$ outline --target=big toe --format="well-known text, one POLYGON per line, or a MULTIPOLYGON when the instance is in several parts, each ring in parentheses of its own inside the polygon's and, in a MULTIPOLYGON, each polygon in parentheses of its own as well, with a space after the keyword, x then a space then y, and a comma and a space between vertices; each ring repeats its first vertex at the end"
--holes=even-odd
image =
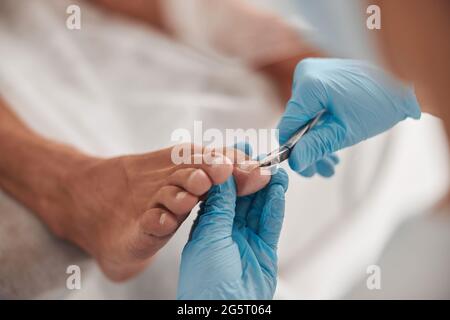
POLYGON ((241 169, 239 166, 236 166, 233 172, 234 177, 236 182, 237 190, 237 196, 243 196, 247 195, 252 194, 262 189, 269 183, 271 176, 264 171, 259 168, 256 168, 250 171, 241 169))
POLYGON ((203 170, 208 176, 212 184, 215 185, 224 183, 231 175, 233 171, 233 163, 231 159, 224 155, 219 153, 215 153, 214 155, 202 154, 204 155, 194 155, 192 162, 194 164, 189 164, 184 167, 194 168, 203 170))

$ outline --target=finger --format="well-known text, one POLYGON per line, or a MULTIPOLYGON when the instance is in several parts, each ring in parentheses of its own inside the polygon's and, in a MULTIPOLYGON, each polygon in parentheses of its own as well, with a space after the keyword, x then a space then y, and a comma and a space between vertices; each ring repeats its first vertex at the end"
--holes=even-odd
POLYGON ((245 196, 241 197, 238 197, 236 203, 236 210, 234 222, 235 223, 237 227, 242 227, 246 226, 247 222, 247 215, 253 205, 253 202, 255 197, 254 193, 250 195, 245 196))
POLYGON ((140 226, 142 230, 146 235, 160 237, 164 237, 173 234, 177 229, 179 225, 178 219, 171 213, 164 209, 160 208, 152 208, 144 213, 140 219, 140 226))
MULTIPOLYGON (((308 167, 304 170, 300 172, 300 175, 308 178, 314 176, 317 172, 316 164, 312 164, 312 165, 308 167)), ((289 160, 289 163, 292 168, 292 166, 291 161, 295 161, 293 160, 289 160)))
POLYGON ((198 197, 194 196, 183 189, 175 186, 165 186, 158 190, 158 193, 156 197, 156 202, 166 208, 171 212, 180 217, 187 215, 195 206, 198 202, 198 197))
POLYGON ((252 204, 247 216, 247 226, 256 233, 258 232, 260 223, 261 213, 264 207, 267 200, 268 191, 272 185, 277 184, 283 186, 284 190, 287 190, 288 185, 288 181, 287 174, 282 168, 277 169, 277 173, 272 176, 268 185, 262 190, 255 194, 252 204))
POLYGON ((297 65, 295 72, 291 98, 286 106, 286 110, 278 124, 280 145, 281 144, 285 143, 298 129, 306 124, 318 114, 326 105, 327 97, 322 85, 317 79, 315 72, 313 72, 311 67, 314 63, 314 59, 305 59, 297 65))
POLYGON ((266 196, 266 202, 263 208, 259 224, 259 231, 258 233, 261 239, 271 247, 275 249, 277 246, 283 222, 284 215, 285 193, 287 189, 287 180, 288 182, 287 174, 281 170, 277 173, 278 179, 268 186, 268 190, 266 196))
POLYGON ((345 133, 345 128, 337 122, 336 122, 332 116, 328 115, 324 115, 324 121, 313 128, 295 145, 290 155, 289 163, 292 169, 297 172, 301 172, 311 165, 336 151, 341 148, 341 142, 344 141, 345 133))
POLYGON ((249 229, 256 233, 258 232, 260 216, 261 215, 261 211, 264 205, 267 191, 267 187, 254 194, 254 198, 251 207, 247 214, 246 224, 249 229))
POLYGON ((233 221, 235 216, 236 196, 236 189, 234 181, 231 176, 225 183, 212 187, 208 193, 208 196, 206 200, 202 205, 198 218, 197 224, 192 232, 192 239, 197 239, 201 237, 206 237, 219 239, 225 237, 231 236, 233 221))
POLYGON ((167 179, 168 184, 177 186, 182 188, 193 195, 200 196, 206 193, 212 186, 212 182, 208 175, 202 169, 190 168, 180 169, 171 174, 167 179))
POLYGON ((279 143, 283 144, 298 130, 303 126, 307 124, 311 120, 315 117, 315 115, 323 108, 317 109, 319 110, 314 109, 314 113, 309 109, 304 108, 295 101, 291 99, 286 106, 286 110, 281 119, 277 127, 279 131, 279 143))
POLYGON ((331 159, 327 158, 324 159, 320 160, 319 160, 316 165, 318 174, 324 177, 330 177, 334 175, 335 171, 335 166, 331 159))
MULTIPOLYGON (((325 177, 331 177, 335 172, 335 168, 334 168, 339 162, 339 158, 335 154, 331 154, 331 155, 327 157, 322 160, 320 160, 310 166, 304 170, 300 172, 300 175, 308 178, 313 176, 317 173, 322 176, 325 177)), ((293 160, 289 160, 291 161, 295 161, 294 158, 293 160)), ((293 164, 290 163, 291 167, 293 164)))
POLYGON ((273 185, 278 184, 282 186, 285 192, 287 191, 289 182, 288 176, 285 170, 281 168, 280 168, 276 174, 272 176, 271 180, 269 184, 266 188, 268 188, 273 185))

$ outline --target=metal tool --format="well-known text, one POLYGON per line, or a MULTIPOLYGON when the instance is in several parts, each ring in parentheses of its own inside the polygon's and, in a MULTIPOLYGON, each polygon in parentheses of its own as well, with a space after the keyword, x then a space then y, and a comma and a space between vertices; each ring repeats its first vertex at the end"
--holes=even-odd
POLYGON ((268 154, 262 159, 258 161, 257 165, 253 167, 255 168, 257 167, 269 169, 273 167, 277 166, 282 162, 288 159, 293 148, 299 140, 315 126, 319 121, 321 117, 325 112, 325 110, 321 110, 312 120, 310 120, 307 124, 303 126, 298 130, 282 145, 268 154))

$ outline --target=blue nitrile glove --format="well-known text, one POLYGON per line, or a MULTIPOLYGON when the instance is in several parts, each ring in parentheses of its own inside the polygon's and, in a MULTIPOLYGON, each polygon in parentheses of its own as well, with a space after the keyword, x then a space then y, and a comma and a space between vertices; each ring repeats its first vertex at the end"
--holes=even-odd
POLYGON ((224 184, 212 187, 208 194, 207 200, 202 204, 199 214, 191 232, 190 238, 183 251, 179 278, 177 299, 272 299, 275 291, 277 278, 277 246, 284 215, 284 196, 288 183, 287 173, 281 169, 272 177, 270 183, 263 189, 252 195, 237 198, 235 184, 232 177, 224 184))
POLYGON ((334 165, 337 159, 332 153, 383 132, 408 117, 419 119, 421 114, 420 108, 412 89, 397 82, 382 70, 364 61, 336 59, 312 58, 306 59, 299 63, 295 71, 292 96, 278 126, 280 137, 280 143, 284 143, 295 131, 309 121, 321 110, 326 109, 323 120, 301 139, 294 148, 289 159, 290 167, 295 171, 305 176, 311 176, 316 172, 324 176, 331 176, 334 172, 334 165))

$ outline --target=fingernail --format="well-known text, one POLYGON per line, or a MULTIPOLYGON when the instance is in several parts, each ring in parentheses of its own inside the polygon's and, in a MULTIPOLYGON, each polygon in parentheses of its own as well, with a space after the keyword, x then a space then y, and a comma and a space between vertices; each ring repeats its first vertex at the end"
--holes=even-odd
POLYGON ((166 213, 162 213, 159 220, 160 225, 163 225, 166 219, 166 213))

